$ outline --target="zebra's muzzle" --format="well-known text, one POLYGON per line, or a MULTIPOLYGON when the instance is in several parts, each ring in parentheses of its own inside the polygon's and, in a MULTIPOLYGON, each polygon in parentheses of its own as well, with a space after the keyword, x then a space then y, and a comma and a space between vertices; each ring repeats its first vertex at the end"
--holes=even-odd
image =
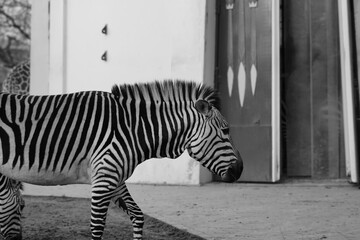
POLYGON ((241 159, 239 152, 238 155, 238 160, 231 164, 224 176, 223 179, 223 181, 228 182, 234 182, 239 179, 242 173, 243 169, 243 164, 242 157, 241 159))

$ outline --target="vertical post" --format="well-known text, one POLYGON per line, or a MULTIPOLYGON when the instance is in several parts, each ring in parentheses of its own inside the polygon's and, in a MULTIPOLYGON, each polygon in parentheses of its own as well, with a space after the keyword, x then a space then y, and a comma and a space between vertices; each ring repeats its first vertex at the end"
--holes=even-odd
POLYGON ((44 94, 48 94, 49 90, 48 77, 49 79, 49 0, 37 0, 32 2, 31 35, 31 57, 30 55, 31 63, 30 90, 30 94, 40 95, 44 94))
POLYGON ((280 4, 279 0, 272 0, 272 12, 271 10, 272 18, 272 27, 271 25, 272 33, 271 37, 272 45, 272 88, 271 86, 272 92, 271 91, 272 96, 272 112, 271 120, 272 124, 272 182, 280 181, 280 131, 281 133, 280 124, 280 4))
POLYGON ((350 176, 350 181, 355 183, 359 181, 357 161, 356 140, 355 132, 356 134, 354 119, 353 82, 352 70, 351 55, 350 43, 349 20, 349 4, 348 0, 338 0, 339 12, 339 21, 340 43, 341 69, 341 76, 343 104, 344 127, 345 145, 346 167, 347 176, 350 176))
POLYGON ((228 29, 227 34, 228 32, 227 45, 227 55, 228 57, 227 62, 228 66, 227 75, 227 80, 229 96, 231 97, 232 96, 234 76, 233 63, 233 50, 234 52, 233 43, 233 21, 232 17, 233 15, 234 1, 232 0, 226 0, 226 7, 228 19, 228 29))
POLYGON ((50 25, 49 34, 49 86, 49 94, 59 94, 66 93, 66 66, 65 62, 66 58, 66 14, 67 0, 50 0, 50 4, 49 27, 50 25))

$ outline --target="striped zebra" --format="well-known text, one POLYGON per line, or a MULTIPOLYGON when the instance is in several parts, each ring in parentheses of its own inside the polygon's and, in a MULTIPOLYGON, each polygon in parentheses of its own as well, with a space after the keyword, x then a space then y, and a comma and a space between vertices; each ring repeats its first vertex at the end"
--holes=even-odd
MULTIPOLYGON (((25 205, 24 201, 21 194, 22 187, 22 183, 12 179, 10 179, 0 173, 0 198, 5 195, 5 199, 0 199, 0 209, 5 209, 9 213, 7 214, 13 218, 5 219, 0 219, 0 223, 6 221, 6 225, 10 227, 3 229, 4 235, 18 235, 18 230, 12 226, 14 225, 18 225, 19 221, 18 219, 25 205), (12 197, 6 196, 10 193, 12 197), (12 211, 15 214, 11 214, 12 211)), ((29 94, 30 70, 30 60, 26 60, 13 67, 2 84, 2 91, 8 93, 18 94, 22 94, 26 95, 29 94)))
MULTIPOLYGON (((193 82, 175 81, 167 81, 142 84, 113 86, 112 93, 95 91, 81 92, 70 94, 43 96, 19 95, 0 93, 0 173, 7 179, 41 185, 91 184, 91 227, 92 239, 102 239, 109 203, 112 201, 129 215, 133 225, 134 239, 142 239, 143 214, 132 198, 124 182, 130 177, 136 166, 150 158, 177 158, 187 149, 190 156, 227 182, 234 182, 240 177, 243 165, 239 152, 233 147, 229 134, 229 126, 217 109, 219 102, 214 89, 193 82)), ((1 233, 7 238, 21 239, 21 230, 18 206, 2 206, 0 214, 1 233)), ((9 191, 2 191, 0 196, 2 203, 11 202, 9 198, 19 199, 6 182, 9 191)))

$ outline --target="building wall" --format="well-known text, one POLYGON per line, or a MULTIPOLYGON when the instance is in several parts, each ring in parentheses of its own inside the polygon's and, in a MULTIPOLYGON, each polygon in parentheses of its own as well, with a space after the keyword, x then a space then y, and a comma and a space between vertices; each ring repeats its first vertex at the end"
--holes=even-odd
POLYGON ((114 83, 124 83, 145 82, 157 79, 171 78, 190 79, 202 82, 203 76, 205 17, 205 9, 206 1, 173 1, 161 0, 149 1, 87 0, 79 0, 75 1, 67 1, 66 50, 66 91, 76 91, 97 89, 109 90, 114 83), (106 24, 108 28, 108 35, 101 34, 101 30, 106 24), (100 59, 105 50, 109 59, 106 62, 100 59), (90 7, 84 8, 84 4, 90 7))
MULTIPOLYGON (((65 93, 88 90, 98 90, 109 91, 114 84, 143 82, 166 79, 182 79, 213 84, 213 79, 215 52, 215 1, 195 0, 151 0, 130 1, 120 0, 84 0, 68 1, 50 0, 50 14, 44 13, 46 6, 46 0, 32 3, 42 5, 43 8, 34 6, 42 13, 33 12, 34 23, 39 21, 38 17, 50 19, 49 39, 43 32, 45 28, 34 27, 33 33, 42 32, 43 37, 32 43, 32 52, 45 51, 42 46, 49 44, 48 60, 37 65, 37 60, 32 56, 32 79, 31 94, 52 94, 65 93), (44 77, 44 68, 49 69, 48 78, 44 77), (102 55, 107 51, 107 61, 102 60, 102 55), (102 30, 107 24, 107 34, 103 34, 102 30)), ((129 181, 135 183, 198 184, 211 181, 212 176, 208 171, 204 171, 200 165, 186 154, 175 160, 165 159, 149 160, 138 167, 129 181)))

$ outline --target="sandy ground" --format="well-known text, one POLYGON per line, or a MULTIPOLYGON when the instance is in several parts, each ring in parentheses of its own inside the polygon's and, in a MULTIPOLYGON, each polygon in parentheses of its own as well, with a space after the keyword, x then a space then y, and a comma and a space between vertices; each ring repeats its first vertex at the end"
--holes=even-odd
MULTIPOLYGON (((213 183, 202 186, 165 186, 143 185, 129 185, 130 192, 144 212, 151 216, 184 230, 208 239, 225 239, 236 240, 240 239, 253 240, 295 240, 299 239, 310 240, 356 240, 360 239, 360 188, 343 181, 305 182, 270 184, 235 184, 213 183)), ((89 188, 81 185, 76 191, 60 192, 56 189, 38 191, 36 188, 27 188, 26 193, 39 194, 51 194, 55 193, 69 195, 75 194, 80 195, 88 194, 89 188)))
POLYGON ((318 240, 322 239, 333 240, 360 240, 360 189, 345 182, 321 183, 306 183, 274 184, 210 184, 200 187, 185 187, 131 186, 130 190, 146 213, 168 223, 208 239, 283 240, 311 239, 318 240))
MULTIPOLYGON (((22 223, 24 240, 86 240, 91 239, 89 219, 90 221, 90 199, 84 199, 64 197, 41 197, 25 196, 26 206, 23 213, 22 223)), ((167 239, 182 240, 188 239, 195 240, 203 240, 201 238, 175 228, 165 223, 145 215, 146 224, 144 230, 144 239, 153 240, 163 240, 167 239)), ((104 234, 104 239, 113 240, 115 239, 119 240, 132 239, 132 227, 128 216, 111 203, 107 218, 107 222, 104 234)))

